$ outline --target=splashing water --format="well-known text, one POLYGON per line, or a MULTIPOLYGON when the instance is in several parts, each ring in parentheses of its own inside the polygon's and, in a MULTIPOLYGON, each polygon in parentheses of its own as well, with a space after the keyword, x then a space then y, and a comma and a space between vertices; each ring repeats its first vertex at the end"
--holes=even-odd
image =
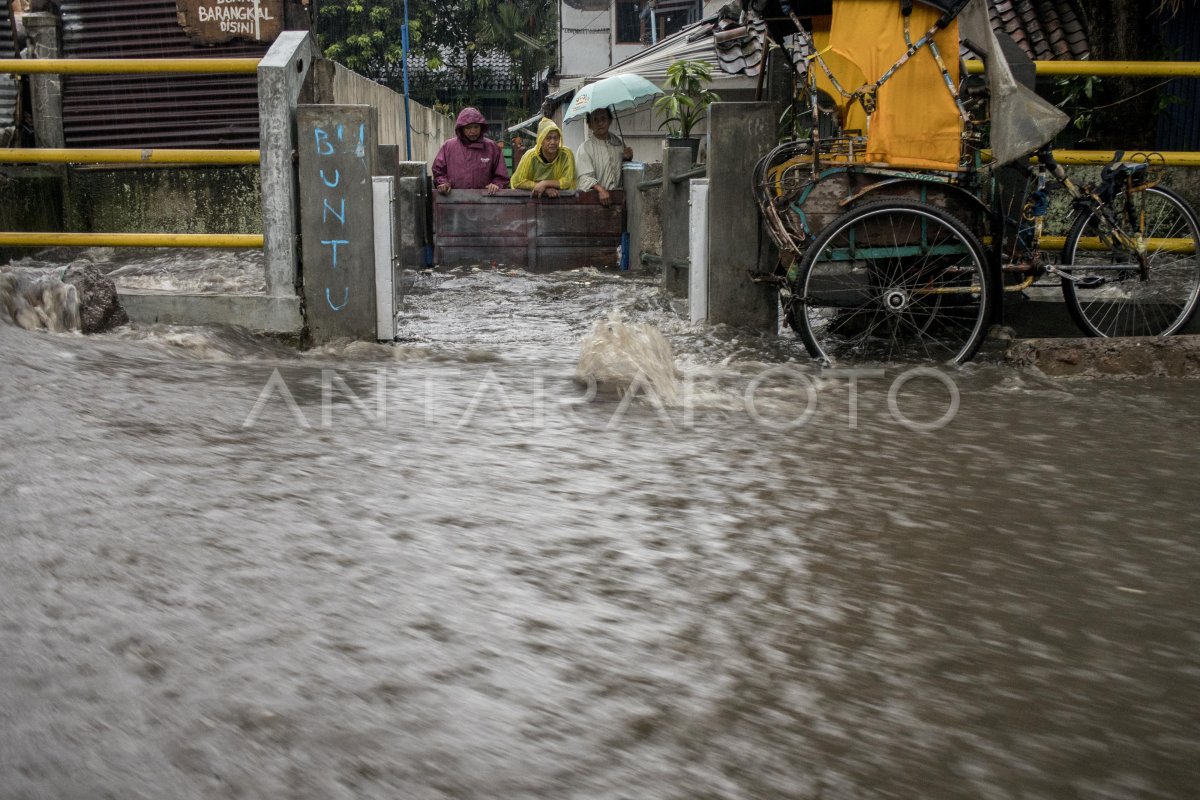
POLYGON ((677 404, 679 399, 679 382, 671 345, 657 328, 649 324, 627 324, 619 310, 614 310, 606 318, 596 321, 592 329, 581 341, 581 353, 575 375, 577 381, 590 386, 594 384, 601 393, 612 393, 622 397, 636 389, 651 390, 661 403, 668 406, 677 404))
POLYGON ((48 330, 54 332, 62 332, 80 329, 80 306, 78 293, 75 286, 65 283, 53 274, 22 273, 0 273, 0 304, 14 323, 28 330, 48 330))
POLYGON ((935 420, 952 396, 946 383, 890 367, 856 377, 812 368, 798 341, 715 326, 695 328, 663 298, 654 278, 583 271, 544 275, 465 271, 409 275, 398 346, 342 341, 304 352, 233 329, 130 325, 89 337, 23 332, 0 310, 0 587, 0 797, 544 798, 835 798, 1186 797, 1200 778, 1194 708, 1200 707, 1197 468, 1200 456, 1199 382, 1061 380, 983 362, 945 371, 962 409, 944 428, 919 433, 898 419, 935 420), (575 403, 576 372, 638 402, 575 403), (681 404, 663 415, 643 406, 677 379, 681 404))

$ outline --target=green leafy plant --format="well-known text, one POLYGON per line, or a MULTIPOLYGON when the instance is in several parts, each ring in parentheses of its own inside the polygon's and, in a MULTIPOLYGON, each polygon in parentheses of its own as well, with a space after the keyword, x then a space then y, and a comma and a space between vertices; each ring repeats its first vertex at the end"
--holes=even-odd
POLYGON ((668 92, 654 102, 654 109, 666 117, 658 128, 667 128, 669 136, 673 138, 690 138, 692 129, 704 118, 708 106, 719 100, 719 96, 707 88, 712 79, 712 67, 707 61, 681 60, 669 65, 664 88, 668 92))
POLYGON ((1077 136, 1087 141, 1091 135, 1093 122, 1095 118, 1097 97, 1104 81, 1096 76, 1071 76, 1056 80, 1055 85, 1060 100, 1056 104, 1071 116, 1071 125, 1075 130, 1077 136))

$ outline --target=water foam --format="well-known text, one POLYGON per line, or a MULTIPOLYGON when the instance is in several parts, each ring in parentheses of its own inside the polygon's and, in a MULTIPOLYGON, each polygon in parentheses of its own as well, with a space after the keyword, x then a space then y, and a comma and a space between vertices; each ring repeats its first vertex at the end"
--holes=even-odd
POLYGON ((679 403, 679 377, 670 343, 654 325, 626 323, 620 311, 614 310, 606 318, 595 321, 592 329, 581 341, 581 352, 575 375, 577 381, 590 385, 594 383, 599 391, 623 396, 633 388, 650 389, 665 406, 679 403))
POLYGON ((11 272, 0 273, 0 306, 6 310, 10 319, 17 325, 28 330, 44 330, 59 332, 79 330, 81 326, 79 297, 76 287, 61 281, 57 275, 27 275, 11 272))

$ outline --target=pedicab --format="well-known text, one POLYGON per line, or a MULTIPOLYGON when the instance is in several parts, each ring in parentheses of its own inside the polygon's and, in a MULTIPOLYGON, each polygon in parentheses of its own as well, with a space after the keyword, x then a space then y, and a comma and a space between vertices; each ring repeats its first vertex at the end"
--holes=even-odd
POLYGON ((809 133, 776 146, 755 168, 752 182, 765 225, 782 255, 776 274, 786 318, 814 358, 824 362, 929 360, 956 363, 970 360, 999 316, 1003 294, 1058 280, 1067 309, 1086 334, 1098 336, 1160 336, 1178 332, 1191 318, 1200 296, 1197 216, 1185 201, 1162 184, 1162 158, 1143 153, 1108 165, 1095 185, 1075 185, 1055 160, 1049 143, 1068 122, 1066 115, 1014 79, 1008 58, 991 26, 986 0, 798 0, 777 3, 773 15, 790 23, 783 45, 801 77, 809 133), (1059 184, 1072 198, 1072 221, 1059 256, 1043 251, 1048 192, 1059 184), (963 58, 968 52, 984 61, 986 78, 968 76, 963 58))

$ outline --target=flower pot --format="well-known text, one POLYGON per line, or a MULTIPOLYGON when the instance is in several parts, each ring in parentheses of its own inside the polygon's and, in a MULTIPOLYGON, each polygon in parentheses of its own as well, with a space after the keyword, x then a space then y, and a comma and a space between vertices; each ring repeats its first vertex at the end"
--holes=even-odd
POLYGON ((668 137, 667 141, 669 147, 686 147, 690 149, 691 153, 691 161, 694 165, 698 159, 698 155, 700 140, 698 137, 668 137))

